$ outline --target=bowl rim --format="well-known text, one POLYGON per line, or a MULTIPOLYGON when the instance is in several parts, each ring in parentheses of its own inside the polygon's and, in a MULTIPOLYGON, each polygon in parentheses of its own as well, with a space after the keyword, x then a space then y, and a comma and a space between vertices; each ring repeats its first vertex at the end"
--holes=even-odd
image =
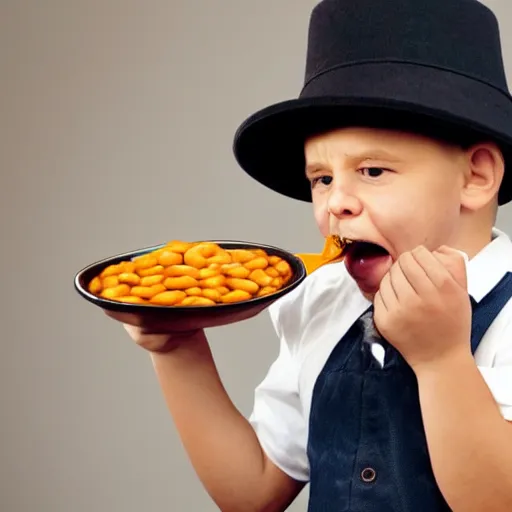
POLYGON ((99 297, 88 291, 81 283, 85 274, 96 267, 106 268, 113 261, 121 261, 152 252, 166 246, 169 242, 166 242, 129 251, 98 260, 84 267, 75 274, 74 281, 74 288, 84 299, 103 309, 129 312, 142 311, 149 313, 156 312, 175 312, 179 311, 186 312, 202 311, 215 309, 220 312, 225 309, 234 310, 235 308, 254 307, 270 302, 274 302, 299 286, 307 277, 306 267, 300 258, 293 253, 279 247, 261 243, 227 239, 225 240, 202 240, 190 243, 204 243, 229 244, 270 250, 286 256, 287 262, 293 261, 299 269, 298 276, 293 276, 290 283, 273 293, 262 297, 256 297, 243 301, 231 303, 220 303, 208 306, 171 306, 148 304, 125 303, 99 297))

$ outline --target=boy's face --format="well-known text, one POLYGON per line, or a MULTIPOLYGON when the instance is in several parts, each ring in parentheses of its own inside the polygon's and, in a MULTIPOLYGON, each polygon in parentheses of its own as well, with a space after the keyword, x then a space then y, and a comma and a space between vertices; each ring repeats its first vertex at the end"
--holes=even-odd
POLYGON ((369 128, 348 128, 335 131, 309 139, 305 144, 306 172, 311 183, 315 218, 323 235, 336 234, 357 242, 350 245, 345 260, 346 267, 365 296, 370 298, 377 292, 381 280, 400 254, 421 245, 433 250, 444 244, 453 246, 457 241, 461 210, 461 192, 464 185, 464 174, 467 163, 464 150, 413 134, 369 128))

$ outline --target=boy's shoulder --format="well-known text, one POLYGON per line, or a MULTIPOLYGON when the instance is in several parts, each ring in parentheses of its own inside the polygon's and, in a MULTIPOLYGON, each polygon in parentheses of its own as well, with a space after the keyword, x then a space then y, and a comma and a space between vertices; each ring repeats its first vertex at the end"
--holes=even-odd
POLYGON ((507 274, 512 273, 512 241, 509 235, 503 231, 493 227, 491 240, 487 245, 466 264, 468 287, 469 294, 478 302, 482 300, 500 281, 507 274))

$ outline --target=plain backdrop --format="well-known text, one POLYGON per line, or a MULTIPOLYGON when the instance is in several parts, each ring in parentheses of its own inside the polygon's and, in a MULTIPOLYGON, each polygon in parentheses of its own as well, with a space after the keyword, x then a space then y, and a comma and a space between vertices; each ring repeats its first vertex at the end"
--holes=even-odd
MULTIPOLYGON (((0 0, 0 210, 1 228, 0 477, 0 511, 5 512, 205 512, 217 510, 198 481, 184 453, 158 387, 148 355, 132 343, 121 326, 79 297, 73 288, 74 273, 95 260, 173 239, 235 239, 268 243, 293 251, 315 251, 322 247, 309 206, 280 197, 248 178, 238 167, 232 154, 233 133, 246 116, 268 104, 296 96, 302 86, 308 19, 315 0, 0 0)), ((266 312, 254 319, 208 332, 221 376, 236 405, 247 415, 251 412, 254 389, 277 354, 278 344, 266 312)), ((505 59, 512 73, 511 0, 489 0, 501 23, 505 59)), ((512 210, 506 206, 500 213, 498 226, 512 233, 512 210)), ((307 494, 303 493, 289 510, 305 511, 307 494)))

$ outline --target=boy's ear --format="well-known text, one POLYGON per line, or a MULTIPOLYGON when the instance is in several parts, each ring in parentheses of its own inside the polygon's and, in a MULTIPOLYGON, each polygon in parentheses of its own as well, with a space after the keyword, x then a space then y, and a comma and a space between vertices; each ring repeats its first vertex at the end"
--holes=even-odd
POLYGON ((474 145, 465 151, 466 165, 466 169, 464 179, 464 186, 461 192, 461 205, 470 210, 476 211, 495 201, 503 178, 505 167, 503 154, 497 145, 489 142, 474 145))

